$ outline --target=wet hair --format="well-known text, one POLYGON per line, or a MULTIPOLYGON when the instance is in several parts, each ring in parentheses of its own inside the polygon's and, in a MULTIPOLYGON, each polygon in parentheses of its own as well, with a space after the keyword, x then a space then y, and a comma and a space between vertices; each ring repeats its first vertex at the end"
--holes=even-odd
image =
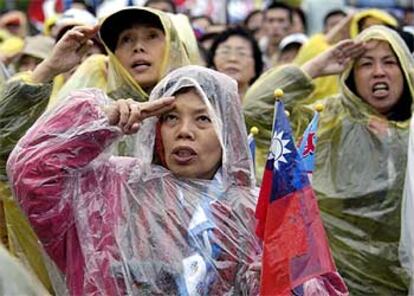
POLYGON ((283 9, 287 11, 288 12, 288 16, 290 23, 293 23, 293 8, 290 6, 286 4, 275 1, 272 1, 266 8, 264 12, 264 16, 266 16, 267 11, 273 9, 283 9))
POLYGON ((177 8, 174 2, 170 0, 149 0, 145 2, 144 6, 147 7, 152 4, 161 3, 165 3, 169 5, 170 5, 171 9, 174 14, 177 13, 177 8))
POLYGON ((262 54, 259 47, 257 42, 250 32, 240 26, 228 29, 217 36, 212 45, 208 55, 207 63, 207 67, 215 69, 214 59, 218 46, 226 41, 231 37, 235 36, 240 37, 246 40, 250 43, 255 64, 255 75, 250 82, 251 85, 261 74, 263 70, 264 64, 262 58, 262 54))
POLYGON ((341 15, 345 17, 348 15, 342 10, 340 9, 335 9, 330 11, 325 15, 325 16, 323 20, 323 25, 326 26, 327 22, 330 17, 338 15, 341 15))

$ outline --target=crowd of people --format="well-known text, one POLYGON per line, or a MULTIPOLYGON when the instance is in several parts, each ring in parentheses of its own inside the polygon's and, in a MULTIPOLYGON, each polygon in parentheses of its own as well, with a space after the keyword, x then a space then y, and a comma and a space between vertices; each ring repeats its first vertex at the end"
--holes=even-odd
POLYGON ((315 104, 323 104, 317 135, 316 160, 312 181, 329 243, 338 273, 336 277, 320 275, 322 285, 305 284, 304 295, 411 295, 414 291, 414 231, 412 221, 414 202, 410 181, 410 163, 414 133, 410 126, 414 93, 414 27, 413 10, 407 8, 404 19, 382 9, 334 9, 321 18, 323 32, 308 35, 306 11, 283 1, 272 1, 265 7, 251 12, 242 23, 235 25, 217 24, 207 15, 192 16, 178 13, 174 0, 149 0, 142 6, 125 6, 98 19, 85 1, 73 1, 72 7, 46 20, 40 33, 32 28, 23 11, 4 11, 0 16, 0 251, 0 294, 75 295, 259 295, 263 246, 255 233, 257 197, 272 137, 275 89, 281 89, 295 139, 299 139, 313 116, 315 104), (254 162, 249 150, 247 129, 258 127, 256 156, 254 162))

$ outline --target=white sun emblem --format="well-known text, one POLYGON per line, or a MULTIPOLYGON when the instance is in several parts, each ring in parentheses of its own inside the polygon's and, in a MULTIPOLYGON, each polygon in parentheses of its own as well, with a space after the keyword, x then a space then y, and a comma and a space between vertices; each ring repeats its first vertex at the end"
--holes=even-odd
POLYGON ((276 170, 279 170, 279 162, 287 163, 287 159, 283 156, 290 153, 293 152, 286 147, 286 146, 289 142, 289 140, 284 140, 283 137, 284 132, 282 131, 278 133, 275 133, 273 137, 272 142, 270 149, 270 153, 268 159, 273 159, 274 161, 274 168, 276 168, 276 170))

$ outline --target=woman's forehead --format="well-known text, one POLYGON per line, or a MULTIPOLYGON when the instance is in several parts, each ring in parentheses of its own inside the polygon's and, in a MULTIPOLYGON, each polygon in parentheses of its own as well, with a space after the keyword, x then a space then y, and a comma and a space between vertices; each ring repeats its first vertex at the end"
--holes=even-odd
POLYGON ((379 55, 377 54, 383 55, 387 55, 396 56, 391 46, 387 41, 381 40, 370 40, 366 42, 366 50, 362 55, 361 57, 369 56, 374 54, 375 55, 379 55))
POLYGON ((177 101, 181 102, 184 101, 189 101, 193 104, 200 105, 205 105, 205 103, 203 100, 202 96, 197 89, 193 87, 188 87, 190 88, 185 88, 180 90, 174 94, 175 97, 177 101))
POLYGON ((225 40, 221 42, 218 46, 219 47, 229 47, 233 46, 237 48, 241 48, 245 47, 249 48, 251 47, 251 43, 250 40, 249 40, 243 36, 237 35, 236 34, 230 36, 225 40))

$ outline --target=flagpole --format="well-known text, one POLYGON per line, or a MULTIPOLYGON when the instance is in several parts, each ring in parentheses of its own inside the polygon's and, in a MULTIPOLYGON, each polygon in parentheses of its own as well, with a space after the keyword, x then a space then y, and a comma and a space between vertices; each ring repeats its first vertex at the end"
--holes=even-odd
MULTIPOLYGON (((274 105, 274 109, 273 122, 274 124, 277 114, 277 109, 279 102, 283 96, 284 94, 283 90, 279 88, 278 88, 274 90, 273 96, 275 101, 274 105)), ((275 131, 275 126, 273 123, 272 128, 272 139, 275 131)))

